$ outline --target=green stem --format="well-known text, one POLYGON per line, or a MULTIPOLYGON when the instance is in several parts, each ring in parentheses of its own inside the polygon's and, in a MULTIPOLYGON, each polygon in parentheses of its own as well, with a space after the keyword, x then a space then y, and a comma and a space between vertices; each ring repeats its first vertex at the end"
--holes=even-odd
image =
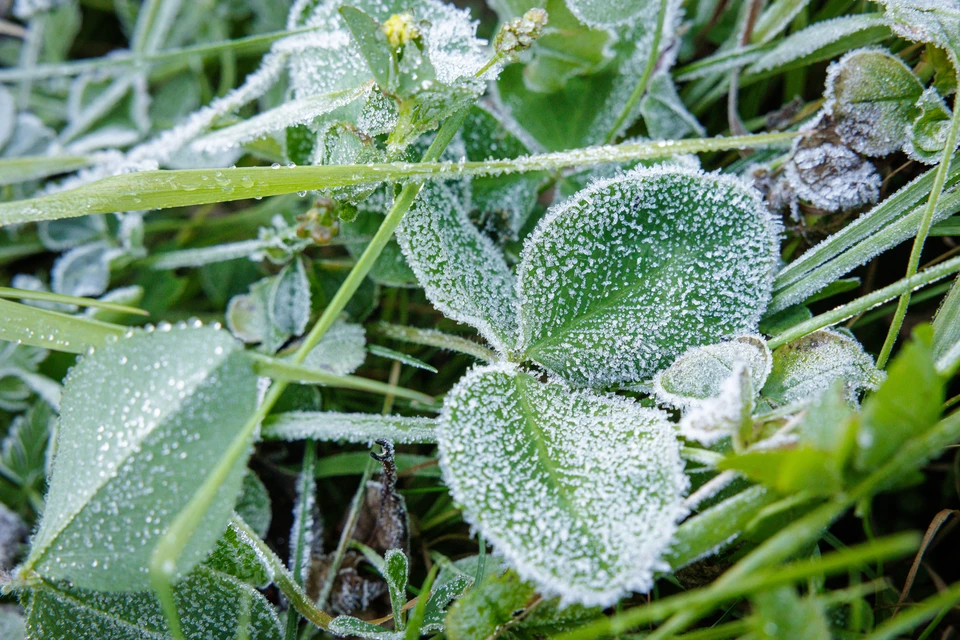
MULTIPOLYGON (((919 228, 912 247, 906 275, 908 279, 917 273, 923 248, 931 227, 937 204, 945 184, 960 131, 960 108, 955 108, 951 120, 943 153, 919 228)), ((911 292, 907 290, 900 297, 896 312, 877 360, 877 368, 884 368, 889 358, 898 336, 909 305, 911 292)))
POLYGON ((614 124, 608 132, 603 143, 609 144, 616 138, 635 107, 645 93, 654 69, 659 58, 659 50, 667 11, 670 0, 661 0, 658 12, 651 50, 646 64, 640 79, 614 124))
POLYGON ((905 293, 960 271, 960 257, 956 257, 873 292, 858 299, 800 323, 767 341, 769 349, 773 349, 823 328, 836 324, 905 293))

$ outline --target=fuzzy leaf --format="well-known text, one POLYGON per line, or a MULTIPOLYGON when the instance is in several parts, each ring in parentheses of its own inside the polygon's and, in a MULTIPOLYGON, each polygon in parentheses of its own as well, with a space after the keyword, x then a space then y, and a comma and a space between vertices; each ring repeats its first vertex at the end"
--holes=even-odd
MULTIPOLYGON (((43 518, 25 565, 47 578, 69 580, 80 587, 105 591, 141 591, 151 587, 147 571, 156 541, 198 489, 255 408, 257 375, 228 332, 186 326, 149 333, 141 331, 101 348, 77 363, 66 380, 61 407, 60 436, 43 518)), ((186 573, 208 553, 222 533, 230 517, 244 471, 245 459, 234 468, 192 536, 178 569, 186 573)))
POLYGON ((660 558, 673 533, 682 510, 680 498, 688 486, 673 429, 658 410, 642 408, 626 399, 573 390, 561 383, 544 383, 506 364, 472 370, 447 396, 437 435, 445 481, 469 522, 478 528, 522 577, 534 581, 543 595, 559 595, 567 602, 609 605, 630 591, 645 591, 651 587, 653 572, 662 568, 660 558))
MULTIPOLYGON (((77 640, 151 640, 170 639, 162 609, 151 592, 110 594, 86 590, 60 583, 45 582, 43 586, 31 592, 27 606, 27 629, 30 638, 71 638, 77 640)), ((244 630, 250 640, 280 640, 282 633, 275 610, 259 591, 225 574, 202 566, 175 588, 174 595, 186 638, 233 639, 244 630), (249 625, 245 630, 239 628, 247 605, 251 606, 249 625)))
POLYGON ((960 4, 954 0, 879 0, 886 8, 885 17, 892 30, 899 36, 912 41, 929 43, 946 50, 952 57, 955 68, 960 62, 960 4))
POLYGON ((423 623, 421 627, 421 634, 441 632, 445 630, 445 620, 447 607, 453 601, 461 596, 475 581, 472 577, 462 574, 458 574, 440 584, 435 584, 425 608, 423 623))
POLYGON ((378 439, 386 439, 396 443, 405 443, 434 442, 436 438, 435 431, 436 421, 426 418, 391 416, 384 416, 375 414, 323 412, 290 412, 271 415, 265 422, 262 436, 266 439, 275 439, 292 441, 311 439, 325 441, 342 441, 362 443, 371 443, 378 439))
POLYGON ((284 268, 273 281, 269 294, 268 317, 272 325, 281 332, 288 335, 301 335, 304 331, 309 320, 311 308, 310 284, 302 260, 297 259, 284 268))
POLYGON ((773 354, 773 365, 770 376, 762 391, 763 396, 775 406, 783 406, 813 398, 824 392, 836 381, 842 381, 849 400, 855 402, 858 392, 867 389, 876 389, 885 376, 877 369, 871 356, 866 353, 858 342, 849 336, 834 330, 825 329, 813 333, 775 350, 773 354))
POLYGON ((550 210, 526 241, 517 275, 521 314, 521 353, 552 371, 582 386, 640 381, 663 369, 688 348, 755 329, 769 299, 777 253, 779 227, 754 191, 733 179, 678 169, 637 169, 619 178, 601 180, 550 210))
POLYGON ((910 158, 926 164, 938 164, 942 158, 952 112, 933 87, 925 90, 917 103, 920 113, 910 125, 907 132, 908 136, 904 147, 905 151, 910 158))
POLYGON ((350 616, 340 615, 330 622, 329 631, 336 636, 345 637, 350 637, 354 636, 370 640, 400 640, 404 637, 404 633, 387 629, 359 619, 350 616))
POLYGON ((594 27, 608 27, 633 23, 646 13, 652 13, 655 21, 657 3, 646 0, 566 0, 570 10, 584 23, 594 27))
POLYGON ((317 345, 311 350, 303 361, 302 366, 319 370, 328 371, 337 375, 347 375, 354 372, 363 364, 366 354, 365 346, 366 342, 364 329, 361 325, 339 321, 330 328, 317 345))
POLYGON ((669 367, 654 377, 654 391, 660 401, 680 408, 684 408, 703 400, 719 395, 722 383, 733 373, 737 361, 747 364, 754 389, 761 389, 769 374, 771 366, 771 355, 764 340, 758 336, 742 336, 731 341, 689 349, 669 367))
POLYGON ((515 305, 514 278, 501 251, 472 225, 459 194, 449 185, 441 183, 427 183, 397 230, 397 237, 410 265, 434 306, 450 318, 474 326, 501 354, 514 350, 517 334, 517 323, 515 305))
POLYGON ((383 576, 387 583, 391 605, 398 630, 404 630, 404 616, 402 609, 406 599, 406 591, 409 574, 409 568, 406 554, 401 549, 388 549, 384 557, 384 563, 383 576))
POLYGON ((882 156, 896 151, 902 147, 907 128, 913 118, 914 105, 923 93, 923 85, 910 69, 901 60, 884 49, 875 48, 852 51, 830 66, 826 82, 826 111, 832 116, 839 134, 845 144, 856 151, 871 156, 882 156))
POLYGON ((706 134, 705 129, 687 109, 678 94, 670 74, 666 71, 661 71, 651 77, 648 88, 641 101, 640 108, 649 136, 653 139, 680 139, 692 134, 702 137, 706 134))

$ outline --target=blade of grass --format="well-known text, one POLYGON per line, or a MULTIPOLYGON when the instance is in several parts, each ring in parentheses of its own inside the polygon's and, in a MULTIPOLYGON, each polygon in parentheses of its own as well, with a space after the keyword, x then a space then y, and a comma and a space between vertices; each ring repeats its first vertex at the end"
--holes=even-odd
POLYGON ((25 290, 6 287, 0 287, 0 298, 6 298, 42 301, 96 308, 134 315, 149 316, 149 312, 138 308, 106 301, 82 297, 71 296, 47 292, 25 290))
POLYGON ((61 313, 0 299, 0 339, 26 345, 73 353, 82 353, 89 348, 103 345, 122 336, 129 328, 88 318, 61 313))

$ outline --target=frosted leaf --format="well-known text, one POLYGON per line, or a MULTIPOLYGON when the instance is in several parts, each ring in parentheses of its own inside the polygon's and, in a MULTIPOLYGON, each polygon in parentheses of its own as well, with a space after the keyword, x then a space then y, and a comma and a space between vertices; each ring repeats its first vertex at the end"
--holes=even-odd
POLYGON ((235 337, 245 342, 254 343, 262 341, 269 331, 270 326, 267 316, 265 300, 265 296, 261 296, 254 293, 237 295, 231 298, 228 304, 225 316, 226 323, 229 330, 235 337))
POLYGON ((14 98, 10 92, 4 85, 0 85, 0 149, 1 151, 12 135, 15 127, 16 117, 16 110, 14 98))
POLYGON ((860 207, 879 200, 881 178, 873 164, 842 143, 839 136, 831 127, 827 116, 822 113, 820 117, 800 129, 812 133, 797 142, 792 159, 785 165, 784 176, 799 198, 822 210, 830 212, 860 207))
MULTIPOLYGON (((382 223, 385 217, 380 209, 374 210, 367 208, 377 206, 369 201, 384 193, 385 188, 375 192, 373 196, 362 204, 355 220, 348 222, 341 222, 341 235, 348 253, 355 259, 359 258, 382 223)), ((410 268, 396 240, 391 239, 381 253, 370 272, 369 277, 379 285, 394 287, 413 287, 417 285, 416 276, 410 268)))
MULTIPOLYGON (((154 255, 150 262, 150 267, 155 270, 173 270, 183 268, 194 268, 210 264, 248 257, 267 248, 267 243, 260 240, 249 240, 233 243, 229 243, 204 247, 159 253, 154 255)), ((99 216, 86 216, 77 220, 95 219, 102 218, 99 216)))
POLYGON ((824 109, 833 119, 837 132, 845 145, 858 152, 870 156, 883 156, 900 149, 916 103, 923 91, 923 86, 913 72, 899 58, 881 48, 867 48, 849 52, 829 67, 826 83, 824 109))
POLYGON ((772 70, 802 59, 833 43, 839 42, 857 33, 871 31, 889 35, 889 30, 882 18, 869 15, 853 15, 820 21, 800 31, 793 33, 782 40, 771 50, 763 55, 747 68, 747 73, 754 74, 772 70))
POLYGON ((693 405, 680 420, 679 431, 682 436, 709 446, 726 437, 734 435, 749 423, 754 406, 755 389, 751 380, 752 376, 748 364, 742 361, 735 361, 731 374, 720 384, 717 395, 693 405))
POLYGON ((303 440, 340 441, 371 444, 380 438, 401 444, 436 442, 436 421, 428 418, 389 416, 374 414, 326 412, 286 412, 272 415, 264 422, 262 438, 289 441, 303 440))
POLYGON ((960 4, 955 0, 880 0, 880 4, 886 6, 886 11, 884 17, 891 28, 899 37, 918 42, 929 43, 947 51, 951 55, 955 68, 960 61, 960 4))
POLYGON ((125 148, 140 141, 142 137, 142 132, 128 126, 114 125, 106 125, 71 142, 64 150, 71 154, 85 154, 102 150, 109 151, 114 149, 125 148))
POLYGON ((260 538, 266 537, 272 515, 271 499, 266 486, 254 472, 248 469, 243 478, 241 491, 235 506, 235 511, 250 527, 260 538))
POLYGON ((0 607, 0 636, 6 640, 25 640, 26 634, 25 620, 16 606, 4 605, 0 607))
POLYGON ((56 137, 55 132, 44 124, 38 117, 30 113, 22 112, 16 116, 15 126, 12 134, 3 148, 2 157, 13 158, 30 155, 38 155, 44 153, 56 137))
MULTIPOLYGON (((27 630, 30 638, 70 638, 76 640, 168 640, 173 637, 168 633, 163 612, 153 593, 103 593, 86 590, 64 584, 44 581, 43 586, 32 591, 27 609, 27 630)), ((202 566, 173 590, 185 638, 238 638, 243 631, 250 640, 281 640, 283 634, 276 611, 256 589, 226 574, 202 566), (239 628, 249 606, 249 623, 246 629, 239 628)))
POLYGON ((782 406, 819 396, 837 380, 843 381, 850 401, 855 401, 859 392, 866 389, 875 389, 884 380, 884 373, 877 369, 872 358, 855 339, 837 331, 825 329, 813 333, 779 348, 773 352, 773 368, 762 393, 764 397, 776 406, 782 406))
POLYGON ((568 5, 573 14, 586 24, 595 27, 609 27, 629 23, 638 19, 642 14, 650 12, 651 0, 567 0, 568 5))
POLYGON ((654 139, 673 140, 683 138, 691 134, 701 137, 706 135, 705 129, 688 110, 680 98, 669 72, 660 70, 651 77, 648 88, 641 101, 640 109, 650 137, 654 139))
MULTIPOLYGON (((229 333, 208 328, 179 327, 139 333, 107 345, 80 360, 67 377, 62 398, 59 437, 44 514, 24 567, 48 578, 69 580, 78 586, 102 591, 145 590, 152 588, 147 572, 157 540, 196 492, 255 410, 257 374, 229 333)), ((178 570, 187 572, 209 552, 225 528, 241 485, 246 460, 241 459, 223 484, 186 547, 178 570)))
POLYGON ((690 347, 716 342, 728 337, 753 332, 768 303, 777 257, 779 226, 754 191, 736 179, 670 167, 634 170, 620 177, 599 181, 560 204, 552 207, 525 243, 517 274, 522 336, 520 350, 526 357, 579 385, 603 385, 647 380, 690 347))
POLYGON ((302 259, 296 259, 288 265, 273 279, 268 296, 268 319, 271 325, 281 333, 288 335, 302 335, 310 318, 311 308, 311 297, 310 284, 302 259))
POLYGON ((661 402, 683 409, 695 405, 699 401, 714 397, 720 394, 721 387, 734 371, 737 362, 747 364, 753 389, 761 389, 771 370, 771 354, 761 336, 742 336, 730 341, 689 349, 667 368, 656 375, 653 382, 654 393, 661 402))
POLYGON ((940 162, 946 142, 952 112, 934 88, 930 87, 924 91, 917 103, 920 113, 909 126, 907 139, 904 145, 904 150, 910 158, 926 164, 935 164, 940 162))
POLYGON ((343 637, 357 637, 369 640, 402 640, 405 632, 389 630, 374 624, 349 616, 339 615, 330 622, 328 630, 332 635, 343 637))
POLYGON ((37 236, 46 249, 53 251, 63 251, 95 240, 104 237, 107 233, 106 221, 104 216, 84 216, 84 217, 38 222, 37 227, 37 236))
POLYGON ((436 368, 423 361, 408 354, 385 347, 381 345, 371 344, 366 348, 370 353, 376 356, 392 360, 416 368, 436 373, 439 371, 436 368))
POLYGON ((110 272, 110 262, 124 252, 104 241, 84 245, 71 250, 57 259, 51 271, 51 288, 54 293, 82 297, 96 297, 104 293, 109 286, 110 272))
POLYGON ((688 485, 673 428, 661 411, 642 407, 624 398, 575 390, 556 382, 543 384, 509 363, 471 370, 446 397, 437 435, 445 483, 464 511, 464 518, 480 531, 523 579, 534 581, 543 596, 561 595, 563 602, 609 606, 631 591, 648 591, 652 585, 654 572, 668 568, 660 559, 684 511, 680 502, 688 485))
MULTIPOLYGON (((229 575, 257 588, 265 588, 274 580, 273 567, 268 559, 264 557, 262 552, 253 544, 248 535, 238 528, 232 520, 215 548, 204 562, 205 565, 215 570, 229 575)), ((250 477, 249 473, 245 478, 250 477)))
POLYGON ((931 347, 937 370, 943 375, 950 375, 960 361, 960 289, 955 282, 939 307, 933 322, 933 339, 931 347))
POLYGON ((501 353, 512 351, 516 344, 517 328, 514 278, 501 251, 471 223, 461 195, 450 185, 443 183, 426 183, 397 230, 397 238, 409 264, 435 307, 450 318, 473 326, 501 353))
POLYGON ((409 575, 409 566, 406 554, 400 549, 388 549, 384 556, 384 563, 382 574, 387 583, 391 605, 398 629, 403 630, 403 606, 406 600, 406 592, 409 575))
POLYGON ((221 129, 198 140, 192 144, 194 149, 210 153, 214 153, 229 149, 296 125, 309 123, 318 117, 361 99, 370 92, 371 84, 365 83, 351 89, 302 98, 288 102, 231 126, 221 129))
MULTIPOLYGON (((439 584, 435 584, 425 608, 421 634, 438 633, 444 631, 445 627, 446 610, 450 603, 460 597, 474 582, 473 576, 458 574, 439 584)), ((492 565, 497 564, 492 560, 487 561, 492 565)), ((439 575, 436 582, 440 582, 439 575)))
POLYGON ((363 364, 366 354, 366 341, 364 328, 360 325, 346 322, 336 322, 327 332, 320 341, 308 354, 301 365, 310 369, 326 371, 339 375, 347 375, 354 372, 363 364))
MULTIPOLYGON (((102 301, 131 306, 137 306, 142 300, 144 296, 144 288, 139 285, 129 285, 131 286, 121 287, 109 291, 98 299, 102 301)), ((90 318, 110 321, 118 316, 117 312, 105 309, 93 307, 88 307, 83 311, 83 315, 90 318)))

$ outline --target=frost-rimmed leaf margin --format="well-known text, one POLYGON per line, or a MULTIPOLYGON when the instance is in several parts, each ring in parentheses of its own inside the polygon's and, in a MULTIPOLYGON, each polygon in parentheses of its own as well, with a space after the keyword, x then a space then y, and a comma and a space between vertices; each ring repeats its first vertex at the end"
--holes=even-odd
POLYGON ((635 169, 621 176, 597 181, 548 211, 526 240, 517 272, 520 332, 517 352, 566 380, 586 387, 646 380, 688 348, 755 331, 771 297, 782 225, 763 204, 757 191, 736 178, 673 166, 635 169), (663 312, 669 300, 653 300, 649 294, 654 291, 673 296, 684 283, 688 289, 681 305, 675 302, 674 314, 663 312), (716 305, 705 322, 705 314, 693 318, 689 310, 708 303, 716 305), (586 267, 594 269, 594 278, 605 289, 589 292, 586 267), (701 274, 678 273, 693 266, 710 276, 716 286, 705 294, 708 279, 701 274), (725 214, 707 216, 702 209, 709 205, 727 207, 725 214), (734 230, 707 246, 710 235, 725 227, 734 230), (700 253, 692 266, 679 260, 693 249, 700 253), (665 283, 663 270, 672 268, 680 280, 665 283), (585 249, 591 234, 598 250, 593 256, 585 249), (684 244, 677 228, 697 236, 684 244), (666 334, 650 339, 650 332, 667 327, 666 334), (577 327, 586 318, 597 326, 577 327), (638 297, 637 287, 642 286, 648 295, 638 297), (680 327, 683 318, 697 326, 680 327), (569 300, 560 300, 560 294, 569 290, 569 300), (637 249, 634 245, 645 240, 649 246, 637 249), (720 248, 736 253, 718 256, 720 248), (675 241, 677 246, 666 246, 665 240, 675 241), (625 199, 630 201, 629 209, 623 210, 625 199), (615 326, 616 320, 633 324, 615 326), (657 249, 661 255, 649 257, 657 249))
POLYGON ((661 410, 645 408, 626 398, 574 389, 557 379, 543 384, 511 362, 471 369, 447 395, 437 433, 443 479, 474 530, 479 530, 523 579, 535 581, 542 596, 560 596, 564 603, 610 606, 630 591, 647 591, 652 587, 654 572, 669 569, 661 559, 686 511, 681 500, 689 485, 674 428, 661 410), (506 474, 519 474, 518 483, 510 483, 506 474), (577 471, 565 474, 562 465, 577 471), (575 486, 586 478, 591 484, 575 486))

